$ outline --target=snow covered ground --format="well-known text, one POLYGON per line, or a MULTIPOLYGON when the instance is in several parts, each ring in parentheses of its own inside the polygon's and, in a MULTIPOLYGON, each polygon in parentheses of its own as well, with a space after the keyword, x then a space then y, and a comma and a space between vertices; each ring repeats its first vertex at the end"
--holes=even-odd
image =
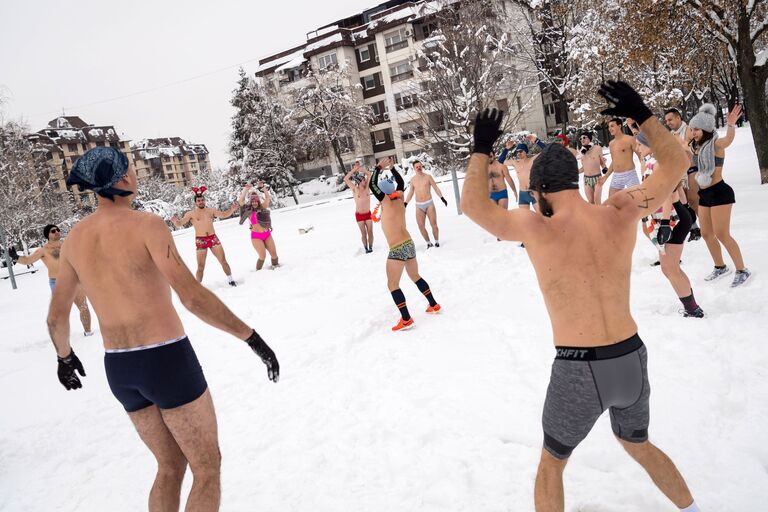
MULTIPOLYGON (((252 272, 256 259, 246 228, 229 219, 216 225, 240 287, 229 289, 215 260, 210 257, 204 283, 261 333, 281 359, 281 382, 268 383, 263 365, 245 345, 203 323, 178 306, 209 381, 218 413, 223 464, 223 511, 532 511, 533 481, 542 441, 540 417, 553 354, 549 322, 526 252, 513 243, 499 243, 456 212, 451 184, 442 185, 450 207, 437 206, 444 247, 426 250, 416 228, 413 209, 408 211, 409 229, 417 242, 420 268, 445 311, 441 316, 425 316, 426 301, 406 278, 402 284, 417 326, 397 335, 388 331, 398 318, 384 279, 385 241, 377 225, 374 255, 362 254, 351 199, 273 212, 282 269, 252 272), (298 228, 315 227, 303 236, 298 228)), ((768 351, 764 348, 768 327, 766 187, 760 185, 749 129, 741 129, 726 158, 725 177, 737 193, 732 230, 754 275, 748 286, 731 291, 728 280, 707 285, 703 280, 712 264, 703 241, 688 244, 682 258, 707 319, 681 319, 679 302, 659 269, 647 265, 656 258, 650 242, 638 237, 633 273, 632 304, 641 335, 648 347, 652 397, 651 438, 675 460, 704 511, 759 510, 768 502, 768 351)), ((134 511, 144 509, 156 465, 106 384, 100 336, 83 339, 74 311, 72 342, 88 373, 82 390, 67 393, 57 382, 55 356, 44 323, 49 294, 45 271, 19 277, 20 290, 12 291, 8 280, 0 280, 0 316, 3 332, 0 353, 0 511, 134 511)), ((605 414, 572 458, 565 472, 566 511, 675 511, 614 440, 605 414)), ((193 234, 188 229, 175 235, 182 257, 194 268, 193 234)))

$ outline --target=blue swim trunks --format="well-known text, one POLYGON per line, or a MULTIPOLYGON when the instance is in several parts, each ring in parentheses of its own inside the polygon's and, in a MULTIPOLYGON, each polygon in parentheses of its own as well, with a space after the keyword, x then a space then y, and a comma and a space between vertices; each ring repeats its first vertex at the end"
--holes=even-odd
POLYGON ((55 278, 49 278, 49 285, 52 293, 54 291, 56 280, 55 278))
POLYGON ((508 199, 508 193, 507 189, 505 189, 501 191, 492 192, 490 193, 490 197, 493 201, 497 203, 502 199, 508 199))
POLYGON ((530 192, 526 191, 520 191, 518 197, 518 205, 531 205, 536 204, 536 200, 530 192))

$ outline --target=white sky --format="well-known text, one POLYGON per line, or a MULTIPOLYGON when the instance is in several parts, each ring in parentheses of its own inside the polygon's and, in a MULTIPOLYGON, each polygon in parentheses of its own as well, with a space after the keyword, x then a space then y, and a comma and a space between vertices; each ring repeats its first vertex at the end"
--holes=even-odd
POLYGON ((66 2, 59 0, 0 0, 0 95, 8 101, 3 108, 5 119, 24 119, 33 131, 40 130, 66 107, 66 115, 77 115, 90 124, 111 124, 126 137, 134 140, 147 137, 178 136, 190 142, 203 143, 210 149, 213 166, 224 166, 227 160, 226 147, 232 111, 229 101, 237 79, 237 64, 248 61, 243 67, 250 73, 258 64, 257 59, 304 42, 307 32, 380 3, 375 0, 331 0, 323 2, 284 0, 269 2, 222 0, 135 0, 128 2, 81 0, 66 2), (209 75, 154 91, 96 105, 84 106, 104 100, 143 91, 219 70, 209 75))

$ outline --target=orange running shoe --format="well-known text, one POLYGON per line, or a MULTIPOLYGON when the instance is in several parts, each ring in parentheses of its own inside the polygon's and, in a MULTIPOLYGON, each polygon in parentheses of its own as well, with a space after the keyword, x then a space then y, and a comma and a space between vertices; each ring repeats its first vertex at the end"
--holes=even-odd
POLYGON ((414 323, 414 322, 413 318, 408 319, 410 320, 405 321, 401 318, 397 325, 393 327, 392 326, 392 331, 395 332, 405 330, 407 330, 413 327, 414 323))
POLYGON ((426 313, 431 314, 437 314, 441 312, 441 306, 438 304, 434 305, 436 306, 431 306, 427 308, 426 313))

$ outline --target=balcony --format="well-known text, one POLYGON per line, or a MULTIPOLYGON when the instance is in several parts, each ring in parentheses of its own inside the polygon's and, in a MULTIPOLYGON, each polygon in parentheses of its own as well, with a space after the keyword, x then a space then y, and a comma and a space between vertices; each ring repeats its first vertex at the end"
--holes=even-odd
POLYGON ((394 75, 393 74, 390 78, 392 83, 394 83, 408 79, 413 77, 413 72, 414 71, 410 70, 405 72, 394 75))
POLYGON ((395 144, 393 140, 376 143, 374 141, 373 148, 374 153, 378 153, 384 151, 392 150, 395 149, 395 144))
POLYGON ((419 139, 424 138, 424 131, 423 127, 419 127, 418 129, 413 131, 403 132, 401 136, 403 140, 419 139))
POLYGON ((408 47, 408 43, 407 39, 386 46, 385 49, 386 53, 390 53, 397 50, 408 47))
POLYGON ((400 100, 396 99, 396 110, 401 111, 418 106, 418 97, 414 95, 414 96, 405 97, 400 100))
POLYGON ((380 114, 375 114, 372 125, 384 123, 390 121, 390 117, 388 112, 384 112, 380 114))
POLYGON ((383 84, 376 84, 376 86, 372 88, 367 89, 363 88, 362 94, 364 99, 371 98, 379 95, 384 94, 385 90, 383 84))

